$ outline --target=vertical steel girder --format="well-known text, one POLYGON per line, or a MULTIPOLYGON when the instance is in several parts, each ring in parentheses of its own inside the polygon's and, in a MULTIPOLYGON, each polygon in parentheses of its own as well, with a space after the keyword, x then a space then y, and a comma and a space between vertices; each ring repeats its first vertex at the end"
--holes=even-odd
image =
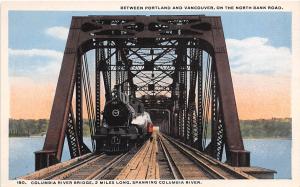
POLYGON ((127 62, 129 61, 128 60, 126 56, 126 52, 125 52, 124 48, 120 50, 120 55, 121 61, 125 63, 124 65, 124 69, 126 69, 126 71, 123 71, 123 77, 122 84, 124 84, 124 89, 126 94, 130 96, 136 95, 134 94, 132 95, 131 91, 136 92, 134 91, 133 90, 134 85, 133 80, 133 78, 128 76, 130 75, 131 72, 130 69, 131 64, 127 62), (128 81, 125 81, 126 80, 128 81))
POLYGON ((178 75, 179 95, 179 99, 178 106, 179 104, 178 119, 178 126, 179 136, 182 140, 187 141, 187 126, 186 113, 187 105, 186 101, 187 95, 187 80, 186 63, 187 58, 186 54, 187 50, 184 41, 180 41, 178 42, 177 55, 177 60, 175 66, 176 66, 178 70, 177 72, 175 71, 178 75))
POLYGON ((197 138, 198 142, 198 146, 197 146, 200 151, 203 151, 204 149, 203 144, 202 146, 203 132, 203 122, 202 124, 203 118, 203 107, 202 109, 203 103, 203 99, 202 101, 203 95, 203 88, 202 90, 203 84, 202 86, 203 78, 203 69, 202 65, 203 57, 203 51, 201 50, 199 51, 198 70, 198 75, 197 84, 198 82, 197 89, 197 94, 198 92, 197 101, 197 106, 198 104, 197 111, 197 126, 198 136, 197 138))
POLYGON ((212 63, 211 70, 212 75, 211 80, 211 96, 212 102, 211 123, 211 143, 210 153, 214 158, 218 158, 219 159, 217 156, 217 141, 218 135, 217 133, 219 121, 218 116, 219 112, 218 107, 217 85, 216 78, 215 64, 213 63, 212 63))
POLYGON ((98 49, 96 49, 95 52, 96 59, 95 60, 96 66, 95 71, 95 88, 96 96, 95 94, 96 106, 96 127, 100 127, 101 119, 101 81, 100 64, 101 66, 100 59, 100 50, 98 49))
MULTIPOLYGON (((179 137, 184 141, 191 144, 195 143, 197 137, 197 146, 199 150, 205 150, 202 145, 203 121, 203 70, 201 62, 198 70, 190 72, 189 92, 187 88, 188 83, 187 68, 187 48, 194 50, 198 49, 202 52, 193 54, 201 61, 203 57, 202 51, 206 51, 212 58, 213 63, 212 96, 212 140, 210 145, 211 149, 210 154, 219 159, 222 155, 223 144, 225 145, 227 162, 234 166, 250 166, 250 153, 245 151, 241 135, 233 87, 225 41, 220 17, 198 16, 88 16, 84 17, 73 17, 64 54, 51 113, 49 125, 44 145, 43 150, 36 153, 36 170, 59 162, 61 158, 65 135, 69 137, 72 131, 78 136, 78 143, 82 151, 85 146, 82 140, 82 99, 81 76, 79 72, 81 64, 81 55, 92 49, 96 49, 96 98, 96 124, 99 125, 100 119, 100 71, 101 69, 105 88, 106 100, 111 100, 111 49, 110 45, 114 42, 116 51, 117 83, 122 83, 127 79, 132 79, 132 72, 123 72, 123 64, 117 64, 127 61, 120 54, 124 49, 137 48, 176 48, 177 57, 171 88, 171 93, 173 101, 171 120, 172 121, 171 136, 179 137), (71 117, 70 110, 75 84, 76 86, 76 120, 71 117), (198 98, 193 95, 196 91, 196 78, 198 82, 198 98), (197 107, 194 106, 197 99, 197 107), (173 40, 178 42, 169 42, 173 40), (72 128, 76 129, 75 133, 72 128)), ((135 89, 132 82, 128 82, 129 89, 135 96, 135 89)), ((75 151, 73 156, 77 155, 75 151)))
MULTIPOLYGON (((112 85, 111 78, 112 78, 110 66, 111 64, 111 58, 109 58, 111 55, 111 48, 107 48, 107 54, 108 58, 107 65, 108 67, 107 68, 108 80, 108 84, 111 89, 112 85)), ((107 41, 107 44, 110 45, 111 45, 111 41, 107 41)))
MULTIPOLYGON (((176 94, 176 87, 177 87, 175 83, 179 80, 178 79, 177 73, 173 73, 172 76, 172 78, 173 82, 171 86, 172 86, 171 91, 171 98, 173 102, 173 106, 171 110, 172 111, 171 120, 171 124, 172 124, 170 128, 171 130, 170 135, 171 135, 176 138, 180 137, 179 136, 178 116, 178 98, 176 94)), ((175 68, 176 70, 176 67, 175 68)))
POLYGON ((199 53, 198 55, 199 49, 191 49, 191 53, 190 51, 191 57, 191 63, 190 61, 191 66, 190 77, 189 76, 190 82, 188 100, 187 115, 187 122, 188 144, 195 146, 195 140, 197 137, 198 131, 196 117, 196 106, 195 100, 197 76, 197 69, 199 62, 198 60, 197 62, 197 57, 199 57, 199 53))
POLYGON ((82 128, 83 124, 83 114, 82 107, 83 103, 83 99, 82 76, 82 61, 81 57, 78 57, 78 61, 76 68, 76 73, 75 94, 76 115, 76 130, 80 144, 80 149, 84 148, 83 147, 81 143, 83 142, 83 132, 82 128))
MULTIPOLYGON (((105 91, 105 95, 106 101, 110 100, 112 96, 111 91, 111 80, 110 63, 111 63, 110 60, 106 61, 105 54, 105 50, 104 48, 100 48, 100 60, 99 69, 102 69, 103 80, 104 82, 105 91)), ((110 54, 110 50, 108 50, 109 52, 110 54)), ((103 43, 100 44, 103 45, 103 43)))

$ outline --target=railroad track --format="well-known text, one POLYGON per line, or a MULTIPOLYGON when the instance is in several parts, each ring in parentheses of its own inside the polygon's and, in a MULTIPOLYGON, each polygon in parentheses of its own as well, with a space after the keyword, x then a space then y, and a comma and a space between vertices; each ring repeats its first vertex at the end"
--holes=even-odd
POLYGON ((61 169, 48 175, 43 177, 42 179, 45 180, 91 180, 96 179, 94 180, 100 179, 104 176, 123 159, 128 153, 122 153, 124 154, 114 155, 101 154, 99 155, 93 155, 85 160, 75 164, 61 169))
POLYGON ((212 158, 189 146, 185 145, 185 144, 167 136, 159 134, 158 139, 170 168, 175 179, 253 179, 255 178, 243 172, 235 170, 234 168, 224 164, 221 162, 212 158))
POLYGON ((182 173, 179 169, 170 153, 167 148, 161 137, 159 137, 158 140, 161 146, 162 150, 162 152, 163 152, 165 156, 171 171, 174 177, 174 179, 185 179, 184 175, 182 173))

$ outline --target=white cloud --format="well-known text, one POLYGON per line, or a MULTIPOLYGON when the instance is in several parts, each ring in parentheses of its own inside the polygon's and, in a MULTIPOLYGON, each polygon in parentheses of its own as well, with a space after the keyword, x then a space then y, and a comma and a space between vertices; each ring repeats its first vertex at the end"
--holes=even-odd
POLYGON ((256 74, 279 75, 286 75, 290 73, 291 65, 291 52, 289 48, 285 47, 275 47, 269 44, 268 38, 254 37, 244 39, 240 40, 234 39, 227 39, 226 41, 229 57, 230 62, 231 70, 236 73, 247 74, 256 74))
POLYGON ((46 34, 57 39, 64 40, 66 40, 68 35, 69 29, 65 27, 59 26, 55 26, 53 27, 47 28, 45 32, 46 32, 46 34))
POLYGON ((63 53, 59 51, 54 50, 42 49, 9 49, 9 55, 11 56, 28 57, 45 57, 47 58, 61 60, 63 56, 63 53))
POLYGON ((42 81, 52 82, 56 82, 57 80, 61 64, 62 63, 63 53, 59 51, 46 49, 27 49, 29 50, 21 49, 9 49, 9 67, 10 77, 26 77, 33 80, 38 82, 42 81))

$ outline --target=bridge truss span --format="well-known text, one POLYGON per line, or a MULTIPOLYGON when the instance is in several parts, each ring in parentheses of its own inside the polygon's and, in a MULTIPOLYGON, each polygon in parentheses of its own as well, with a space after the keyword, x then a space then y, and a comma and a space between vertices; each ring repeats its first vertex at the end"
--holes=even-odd
POLYGON ((92 138, 92 151, 83 143, 83 126, 85 122, 89 125, 91 137, 95 132, 95 128, 101 126, 102 118, 102 111, 104 103, 112 98, 112 89, 116 87, 131 98, 136 98, 142 101, 146 110, 152 111, 161 110, 168 112, 168 120, 160 123, 160 128, 164 133, 221 161, 225 152, 226 162, 233 166, 250 166, 250 153, 245 151, 239 125, 239 121, 233 87, 225 41, 220 17, 202 16, 86 16, 84 17, 73 17, 67 41, 50 118, 50 122, 44 145, 43 150, 36 152, 36 169, 40 169, 60 162, 65 138, 67 138, 71 159, 95 151, 95 143, 92 138))

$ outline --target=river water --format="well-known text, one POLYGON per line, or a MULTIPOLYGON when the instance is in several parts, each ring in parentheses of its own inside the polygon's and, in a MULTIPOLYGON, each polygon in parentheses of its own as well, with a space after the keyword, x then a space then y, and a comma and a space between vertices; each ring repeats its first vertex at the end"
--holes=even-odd
MULTIPOLYGON (((251 166, 257 166, 277 171, 277 174, 275 174, 275 178, 280 179, 291 179, 291 140, 271 139, 244 139, 245 149, 251 152, 251 166)), ((34 152, 42 149, 44 141, 43 137, 25 137, 19 138, 9 138, 9 175, 10 179, 14 179, 19 176, 22 176, 26 174, 34 171, 34 152)), ((67 160, 70 158, 67 143, 65 143, 63 155, 61 160, 67 160)), ((84 140, 89 147, 91 147, 90 138, 85 138, 84 140)))

